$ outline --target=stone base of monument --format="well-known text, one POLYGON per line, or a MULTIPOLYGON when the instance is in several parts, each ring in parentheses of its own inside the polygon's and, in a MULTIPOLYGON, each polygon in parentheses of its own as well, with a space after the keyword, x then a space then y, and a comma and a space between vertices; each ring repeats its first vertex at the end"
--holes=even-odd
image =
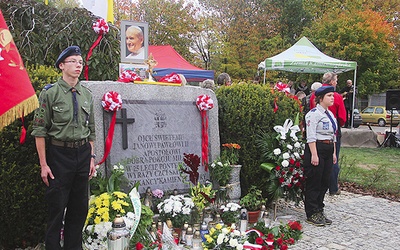
POLYGON ((341 147, 359 147, 370 148, 374 148, 378 147, 378 134, 373 131, 369 130, 347 129, 342 129, 341 147))
POLYGON ((242 165, 233 165, 231 166, 232 168, 231 177, 227 186, 227 197, 229 197, 229 200, 232 202, 238 203, 241 196, 240 174, 240 173, 242 165))

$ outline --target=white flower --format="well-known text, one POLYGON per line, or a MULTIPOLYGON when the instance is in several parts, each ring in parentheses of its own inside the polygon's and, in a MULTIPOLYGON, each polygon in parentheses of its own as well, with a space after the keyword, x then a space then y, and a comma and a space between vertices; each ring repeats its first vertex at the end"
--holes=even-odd
POLYGON ((217 162, 218 165, 222 167, 223 166, 222 162, 217 162))
POLYGON ((294 143, 294 147, 296 148, 300 148, 301 145, 298 141, 294 143))
POLYGON ((217 240, 217 244, 222 244, 224 240, 225 235, 223 234, 219 234, 217 240))
POLYGON ((234 230, 233 233, 234 236, 240 236, 241 234, 242 233, 238 230, 234 230))
POLYGON ((242 244, 238 244, 236 249, 238 250, 242 250, 243 249, 243 245, 242 244))
POLYGON ((221 229, 223 235, 224 234, 228 234, 229 232, 228 228, 225 227, 221 229))
POLYGON ((120 165, 119 168, 120 170, 124 170, 124 166, 122 165, 120 165))
POLYGON ((273 153, 275 154, 273 155, 277 155, 281 154, 281 150, 279 148, 275 148, 277 149, 274 149, 273 153))
POLYGON ((300 153, 295 152, 294 155, 296 159, 300 159, 301 158, 299 154, 300 153))
POLYGON ((238 240, 234 238, 231 238, 229 242, 229 245, 232 247, 236 247, 238 244, 238 240))
POLYGON ((113 170, 118 170, 120 168, 116 165, 114 165, 113 168, 113 170))
POLYGON ((289 144, 287 146, 288 149, 292 150, 293 148, 293 146, 289 144))
POLYGON ((281 163, 283 167, 288 167, 289 165, 289 161, 285 160, 283 161, 281 162, 283 163, 281 163))
POLYGON ((285 152, 287 153, 285 153, 282 155, 283 159, 289 159, 290 157, 289 153, 285 152))

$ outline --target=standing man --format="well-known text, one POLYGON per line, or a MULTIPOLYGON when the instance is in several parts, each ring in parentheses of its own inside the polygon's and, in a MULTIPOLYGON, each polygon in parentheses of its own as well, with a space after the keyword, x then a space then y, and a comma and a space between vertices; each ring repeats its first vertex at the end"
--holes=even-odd
POLYGON ((351 127, 352 123, 353 112, 353 95, 355 90, 355 95, 357 95, 357 88, 354 88, 353 83, 352 85, 352 80, 347 80, 346 82, 346 86, 342 89, 341 89, 340 93, 342 96, 344 100, 344 104, 346 109, 347 115, 346 117, 348 118, 346 122, 344 127, 346 128, 351 127))
POLYGON ((46 250, 61 250, 60 235, 64 219, 64 250, 82 250, 82 231, 88 210, 88 181, 95 172, 94 153, 95 127, 93 109, 93 98, 91 92, 78 81, 84 65, 79 46, 70 46, 60 54, 55 64, 62 72, 62 76, 56 83, 45 86, 39 97, 40 106, 35 112, 32 135, 35 136, 37 150, 41 168, 41 177, 47 188, 45 197, 48 204, 48 222, 45 240, 46 250))
MULTIPOLYGON (((337 195, 341 193, 338 186, 338 177, 340 169, 339 164, 338 166, 341 142, 341 131, 340 127, 341 127, 345 124, 347 119, 346 115, 346 111, 343 100, 342 96, 338 93, 334 91, 334 104, 331 106, 329 106, 329 109, 333 114, 336 119, 338 126, 336 137, 336 159, 338 159, 333 165, 329 188, 329 195, 337 195)), ((337 81, 337 75, 332 72, 328 72, 323 75, 322 86, 333 86, 336 91, 337 81)), ((315 93, 314 92, 310 98, 310 109, 313 109, 316 105, 314 101, 315 97, 315 93)))

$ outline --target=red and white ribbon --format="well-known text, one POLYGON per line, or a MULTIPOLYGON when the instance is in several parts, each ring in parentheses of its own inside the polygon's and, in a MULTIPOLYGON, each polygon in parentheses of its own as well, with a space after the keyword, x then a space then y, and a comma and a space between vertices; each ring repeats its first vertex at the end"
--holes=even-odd
POLYGON ((281 82, 280 82, 276 83, 276 84, 274 88, 281 92, 283 92, 287 94, 290 94, 290 89, 288 85, 281 82))
POLYGON ((111 90, 103 95, 102 102, 103 109, 108 112, 113 112, 113 113, 109 129, 107 135, 105 145, 104 155, 102 159, 99 163, 96 163, 99 165, 103 163, 109 155, 112 145, 113 138, 115 125, 116 121, 116 112, 122 109, 122 98, 120 94, 111 90))
POLYGON ((125 83, 137 81, 141 81, 141 79, 134 71, 130 70, 124 70, 120 75, 118 79, 118 82, 125 82, 125 83))
POLYGON ((206 112, 214 107, 214 105, 213 101, 210 96, 206 95, 199 95, 196 101, 196 104, 200 112, 202 121, 202 163, 205 167, 205 171, 208 171, 208 117, 206 112))
POLYGON ((107 23, 104 19, 98 19, 93 25, 92 27, 93 29, 98 35, 97 39, 95 41, 90 48, 86 57, 86 61, 85 59, 86 64, 84 70, 84 75, 86 80, 90 79, 88 74, 89 72, 88 62, 92 54, 93 50, 99 43, 100 42, 103 35, 108 33, 109 31, 109 27, 107 23))
POLYGON ((172 74, 168 74, 160 79, 159 82, 178 83, 182 83, 182 80, 180 76, 174 72, 170 73, 172 74))

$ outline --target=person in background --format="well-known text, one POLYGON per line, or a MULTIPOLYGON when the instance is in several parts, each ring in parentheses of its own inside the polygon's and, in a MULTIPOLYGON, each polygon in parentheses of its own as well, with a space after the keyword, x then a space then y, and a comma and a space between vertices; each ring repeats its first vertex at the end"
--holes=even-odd
POLYGON ((339 93, 342 95, 344 102, 344 103, 346 110, 346 117, 349 119, 347 119, 345 124, 344 127, 347 128, 351 127, 351 123, 353 115, 352 109, 353 107, 353 94, 355 89, 355 94, 357 97, 358 92, 357 88, 354 88, 352 81, 353 80, 347 80, 346 82, 346 86, 342 89, 341 89, 339 93))
POLYGON ((311 93, 304 98, 302 100, 303 111, 304 115, 306 115, 310 109, 310 100, 311 94, 315 92, 318 88, 322 86, 322 83, 318 82, 314 82, 311 86, 311 93))
POLYGON ((289 80, 287 84, 288 86, 289 89, 290 87, 290 94, 295 95, 296 91, 294 87, 294 82, 290 80, 289 80))
POLYGON ((217 78, 217 84, 219 85, 230 86, 231 84, 231 80, 230 76, 226 73, 221 73, 217 78))
POLYGON ((299 91, 303 91, 304 92, 306 96, 310 94, 310 91, 305 80, 302 80, 296 90, 296 95, 299 91))
POLYGON ((82 230, 87 216, 89 199, 88 190, 89 179, 95 174, 94 151, 95 129, 93 107, 93 98, 91 92, 79 82, 79 77, 82 71, 84 64, 79 46, 70 46, 60 54, 55 64, 62 72, 62 76, 56 83, 45 86, 39 97, 39 108, 35 111, 32 134, 35 138, 41 169, 41 177, 47 188, 45 196, 48 204, 48 215, 47 230, 45 238, 45 247, 49 250, 61 250, 60 235, 64 219, 64 245, 63 249, 68 250, 82 249, 82 230))
MULTIPOLYGON (((334 91, 334 104, 328 108, 335 117, 338 124, 336 147, 336 158, 339 159, 340 150, 341 142, 341 131, 340 127, 344 125, 347 119, 346 115, 346 111, 343 100, 342 96, 338 93, 334 91)), ((330 195, 339 195, 340 193, 338 183, 338 179, 340 168, 337 161, 333 166, 332 174, 330 180, 329 191, 330 195)), ((336 91, 337 81, 337 75, 332 72, 328 72, 323 75, 322 86, 333 86, 336 91)), ((314 103, 315 96, 313 93, 310 98, 310 109, 315 108, 315 101, 314 103)))
POLYGON ((215 89, 215 85, 214 80, 210 79, 208 79, 204 80, 205 81, 199 83, 199 85, 200 87, 210 89, 214 91, 215 89))
POLYGON ((126 31, 126 45, 129 52, 128 51, 129 54, 125 57, 127 58, 145 59, 145 51, 143 45, 144 41, 144 37, 142 29, 140 27, 131 25, 126 31))
POLYGON ((324 211, 324 198, 329 186, 332 169, 333 164, 337 162, 335 148, 337 125, 332 112, 327 108, 334 104, 334 86, 322 86, 315 91, 317 105, 307 113, 305 117, 307 138, 306 139, 307 143, 305 148, 304 159, 304 173, 306 178, 305 189, 305 210, 307 218, 305 221, 316 226, 323 226, 332 224, 332 221, 325 216, 324 211))
POLYGON ((306 96, 304 92, 302 91, 300 91, 296 93, 296 95, 298 99, 298 100, 302 101, 302 98, 303 100, 306 96))

